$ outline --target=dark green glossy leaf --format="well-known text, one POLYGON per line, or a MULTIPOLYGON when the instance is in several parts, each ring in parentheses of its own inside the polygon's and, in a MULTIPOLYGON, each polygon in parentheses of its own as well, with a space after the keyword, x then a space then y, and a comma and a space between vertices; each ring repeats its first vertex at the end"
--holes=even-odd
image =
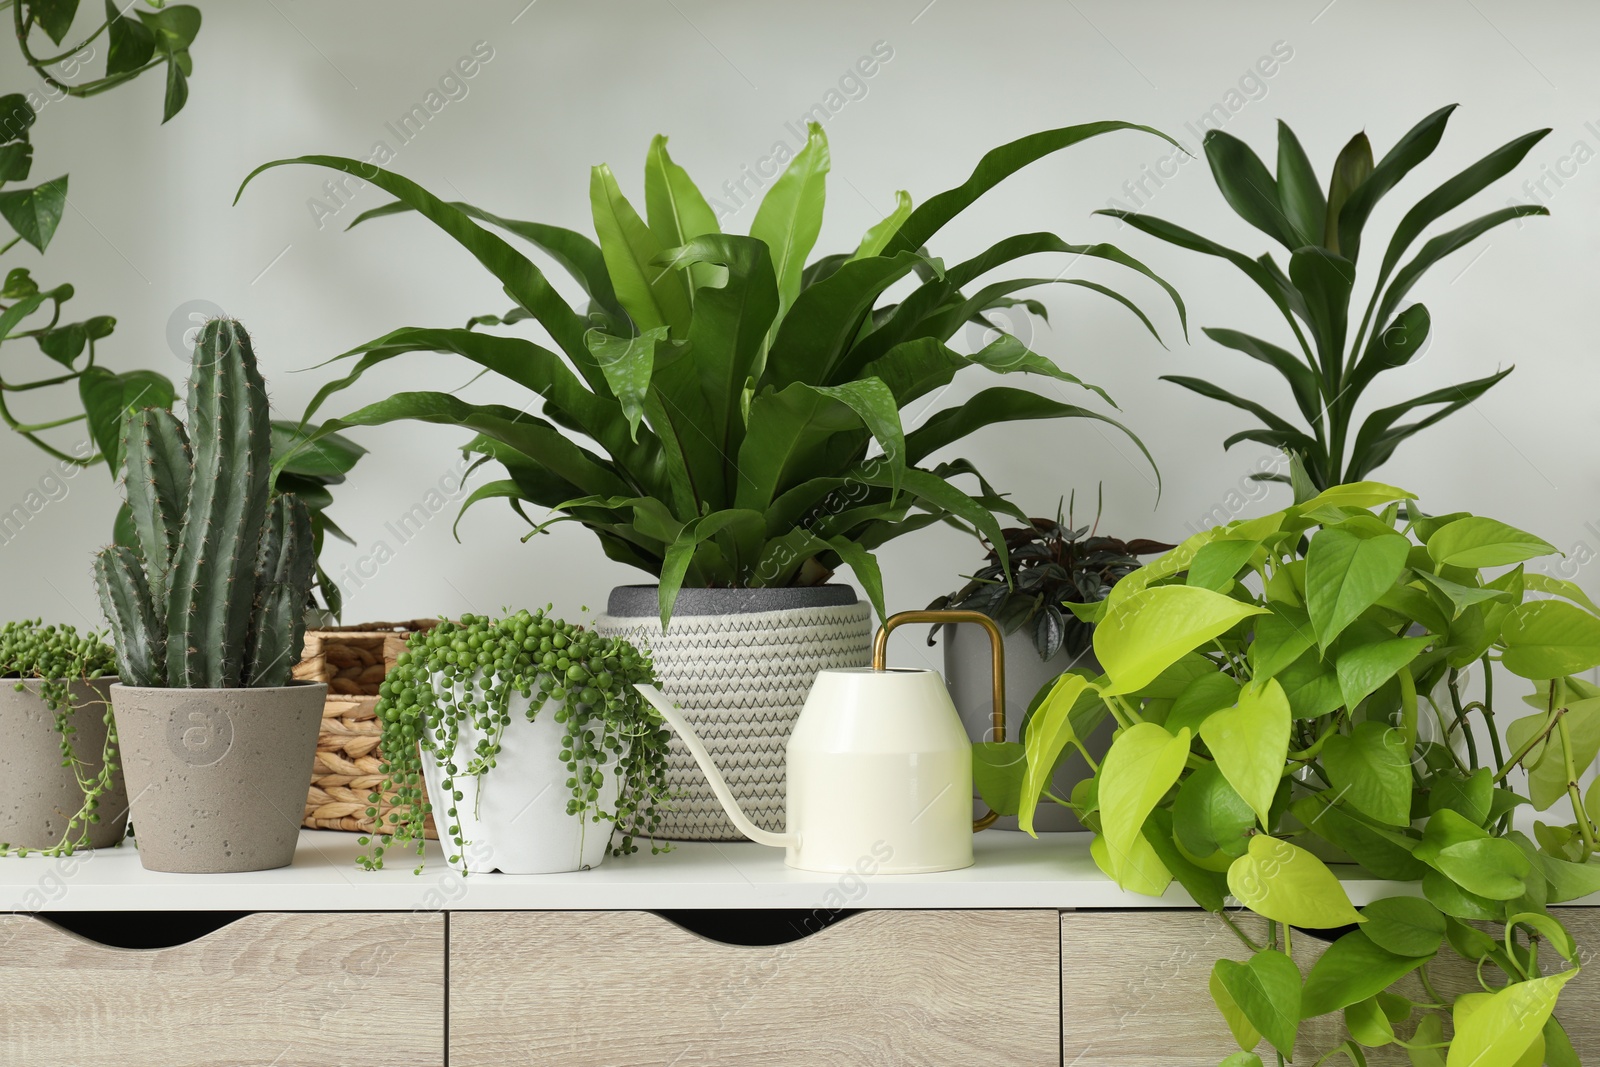
POLYGON ((1335 806, 1330 806, 1331 794, 1319 794, 1298 799, 1289 807, 1293 815, 1317 835, 1350 855, 1357 863, 1377 877, 1414 882, 1429 869, 1411 855, 1411 851, 1390 833, 1382 832, 1335 806))
POLYGON ((69 177, 62 176, 29 189, 0 191, 0 214, 24 240, 41 252, 45 250, 59 225, 66 202, 69 177))
POLYGON ((1301 1000, 1301 1017, 1307 1019, 1341 1009, 1383 991, 1426 961, 1427 956, 1402 956, 1378 946, 1359 928, 1342 936, 1324 951, 1307 976, 1301 1000))
POLYGON ((1276 180, 1252 149, 1241 140, 1220 130, 1207 131, 1204 140, 1204 151, 1217 187, 1233 210, 1247 222, 1292 251, 1304 244, 1280 204, 1276 180))
POLYGON ((1204 858, 1218 852, 1237 857, 1247 850, 1249 834, 1256 829, 1257 817, 1250 805, 1229 784, 1215 763, 1206 763, 1182 782, 1171 809, 1172 830, 1177 839, 1190 854, 1204 858))
POLYGON ((176 391, 168 379, 152 371, 139 370, 118 374, 98 365, 86 369, 78 379, 80 400, 87 415, 89 429, 96 446, 114 472, 122 467, 123 421, 127 412, 149 407, 168 408, 176 401, 176 391))
POLYGON ((1300 358, 1277 346, 1246 334, 1226 329, 1208 327, 1201 330, 1207 337, 1227 347, 1243 353, 1274 368, 1289 384, 1299 410, 1308 421, 1314 423, 1321 418, 1322 406, 1320 388, 1315 372, 1300 358))
POLYGON ((1285 123, 1278 121, 1277 189, 1280 210, 1297 238, 1294 248, 1321 244, 1327 204, 1311 163, 1297 137, 1285 123))
POLYGON ((1390 953, 1404 957, 1432 957, 1442 944, 1446 929, 1446 919, 1433 905, 1420 898, 1402 896, 1377 899, 1361 910, 1366 921, 1360 929, 1374 945, 1390 953))
POLYGON ((136 71, 150 61, 155 51, 155 35, 141 20, 128 18, 121 13, 113 0, 105 0, 105 16, 108 23, 108 52, 105 72, 108 77, 136 71))
POLYGON ((1457 105, 1451 104, 1441 108, 1427 116, 1401 137, 1377 165, 1373 164, 1371 150, 1363 133, 1356 137, 1341 155, 1336 174, 1341 164, 1347 166, 1352 181, 1347 205, 1338 212, 1338 251, 1353 262, 1357 260, 1361 231, 1375 206, 1404 176, 1433 152, 1442 137, 1447 121, 1457 105), (1351 159, 1346 164, 1345 153, 1350 153, 1351 159))
POLYGON ((27 11, 33 22, 41 28, 56 45, 60 45, 67 35, 76 16, 80 0, 27 0, 27 11))
POLYGON ((1358 811, 1381 823, 1392 826, 1407 826, 1410 822, 1412 778, 1408 752, 1401 732, 1383 722, 1356 723, 1349 734, 1336 734, 1328 738, 1322 750, 1322 761, 1335 795, 1358 811))

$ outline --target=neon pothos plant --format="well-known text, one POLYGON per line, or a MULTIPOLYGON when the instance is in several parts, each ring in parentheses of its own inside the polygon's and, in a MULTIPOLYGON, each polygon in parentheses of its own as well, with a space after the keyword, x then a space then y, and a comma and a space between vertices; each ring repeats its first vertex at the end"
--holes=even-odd
MULTIPOLYGON (((1264 425, 1240 431, 1225 440, 1224 449, 1245 440, 1259 442, 1297 454, 1318 489, 1366 478, 1391 457, 1399 444, 1477 399, 1513 369, 1436 389, 1370 412, 1357 427, 1356 410, 1368 386, 1384 371, 1407 365, 1425 349, 1431 327, 1427 306, 1405 301, 1413 288, 1433 265, 1506 221, 1549 212, 1539 205, 1507 205, 1430 238, 1409 260, 1402 260, 1432 224, 1512 170, 1549 130, 1540 129, 1513 139, 1441 183, 1409 208, 1393 231, 1376 270, 1366 272, 1372 290, 1364 306, 1352 303, 1367 221, 1382 198, 1438 146, 1455 104, 1432 113, 1410 130, 1375 164, 1368 138, 1360 132, 1339 152, 1324 191, 1299 140, 1285 123, 1278 123, 1277 175, 1240 139, 1218 130, 1207 132, 1203 148, 1219 191, 1240 217, 1288 251, 1287 274, 1269 253, 1253 258, 1152 215, 1116 209, 1102 211, 1176 246, 1227 260, 1262 290, 1284 318, 1294 342, 1289 348, 1233 329, 1205 328, 1206 337, 1274 369, 1284 380, 1306 425, 1298 427, 1279 414, 1282 404, 1245 399, 1202 378, 1172 374, 1164 379, 1252 414, 1264 425), (1420 409, 1433 409, 1413 421, 1402 422, 1420 409)), ((1285 481, 1286 476, 1273 473, 1262 480, 1285 481)))
POLYGON ((1255 1049, 1264 1038, 1281 1062, 1323 1062, 1337 1053, 1364 1065, 1366 1049, 1399 1044, 1418 1065, 1578 1063, 1553 1010, 1561 987, 1578 972, 1578 950, 1549 906, 1600 890, 1600 864, 1594 861, 1600 794, 1581 795, 1577 781, 1600 751, 1600 689, 1572 675, 1600 664, 1600 610, 1572 583, 1524 570, 1522 562, 1554 551, 1546 541, 1493 520, 1464 514, 1399 519, 1403 490, 1369 481, 1331 488, 1281 512, 1205 531, 1117 583, 1105 600, 1083 610, 1096 621, 1094 648, 1105 674, 1065 673, 1037 705, 1021 746, 1011 745, 1011 796, 1026 830, 1041 799, 1069 805, 1094 832, 1094 860, 1125 889, 1157 896, 1174 880, 1236 932, 1250 958, 1216 962, 1211 992, 1241 1050, 1227 1065, 1261 1064, 1255 1049), (1385 896, 1358 910, 1325 861, 1358 864, 1370 876, 1419 884, 1420 895, 1385 896), (1095 774, 1065 799, 1042 791, 1068 746, 1089 760, 1095 774), (1305 1055, 1299 1022, 1342 1012, 1343 1043, 1305 1055), (1336 932, 1305 975, 1290 954, 1296 929, 1336 932), (1096 765, 1080 740, 1108 713, 1119 725, 1109 753, 1096 765), (1506 674, 1525 680, 1533 710, 1505 707, 1506 674), (1512 827, 1513 812, 1529 803, 1544 814, 1533 839, 1512 827), (1257 930, 1228 917, 1230 896, 1265 923, 1257 930), (1466 673, 1482 665, 1477 695, 1469 699, 1466 673), (1464 993, 1454 981, 1475 968, 1478 979, 1464 993), (1528 796, 1513 790, 1526 770, 1528 796))
POLYGON ((472 429, 468 451, 504 467, 504 478, 477 486, 461 510, 491 497, 546 508, 595 532, 608 556, 658 575, 664 622, 682 585, 751 587, 819 584, 841 565, 850 565, 881 614, 884 600, 873 550, 894 536, 946 519, 1004 545, 995 510, 1024 519, 963 460, 926 461, 979 428, 1012 419, 1092 418, 1124 428, 1102 413, 1018 388, 992 387, 906 431, 901 410, 934 394, 967 367, 1042 375, 1101 394, 1004 331, 978 353, 959 353, 949 342, 969 322, 1019 301, 1010 293, 1057 280, 1107 295, 1156 330, 1134 302, 1101 284, 1077 278, 1024 278, 984 282, 991 272, 1024 256, 1050 252, 1118 263, 1162 285, 1183 315, 1177 293, 1140 263, 1109 244, 1076 245, 1039 231, 1005 238, 975 257, 947 266, 924 249, 942 227, 993 186, 1029 163, 1103 133, 1150 129, 1121 122, 1097 122, 1027 136, 986 154, 966 182, 913 208, 908 195, 851 250, 808 261, 821 226, 829 154, 820 126, 771 186, 753 218, 750 237, 721 233, 717 216, 658 136, 647 154, 642 219, 605 165, 593 168, 590 190, 596 241, 569 229, 502 218, 469 205, 445 203, 403 177, 348 158, 311 156, 265 164, 308 163, 353 173, 399 199, 356 220, 415 209, 471 251, 518 305, 505 316, 481 316, 463 329, 401 328, 342 355, 358 361, 348 375, 319 392, 306 414, 380 364, 411 351, 461 356, 542 399, 542 418, 521 406, 471 404, 441 393, 403 392, 324 424, 323 431, 412 419, 472 429), (586 316, 558 296, 541 270, 492 230, 525 239, 573 276, 590 298, 586 316), (475 329, 534 318, 555 345, 475 329), (883 294, 906 278, 916 284, 898 303, 883 294), (970 493, 950 484, 964 475, 977 483, 970 493))

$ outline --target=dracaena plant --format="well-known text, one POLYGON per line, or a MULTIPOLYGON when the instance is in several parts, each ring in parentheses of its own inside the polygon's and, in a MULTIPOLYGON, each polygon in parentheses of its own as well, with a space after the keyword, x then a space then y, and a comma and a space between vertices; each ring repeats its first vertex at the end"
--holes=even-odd
POLYGON ((306 414, 380 364, 410 351, 459 355, 542 400, 542 416, 505 404, 476 405, 441 393, 403 392, 323 424, 325 430, 414 419, 472 430, 468 451, 503 467, 503 478, 477 486, 462 509, 493 497, 550 510, 594 531, 607 555, 658 576, 664 623, 680 587, 810 585, 848 564, 882 614, 881 582, 873 550, 890 538, 941 520, 964 524, 1004 545, 994 511, 1016 513, 964 460, 928 461, 981 427, 1008 420, 1087 417, 1122 426, 1101 412, 1018 388, 993 387, 906 430, 900 412, 941 389, 965 368, 1036 374, 1102 394, 1005 331, 976 353, 959 352, 949 342, 968 323, 1017 302, 1012 292, 1057 280, 1108 295, 1154 328, 1133 301, 1099 283, 1077 278, 989 280, 991 272, 1025 256, 1047 253, 1118 263, 1160 284, 1183 314, 1176 292, 1136 260, 1107 244, 1075 245, 1043 231, 1006 237, 975 257, 947 266, 924 248, 943 226, 998 182, 1036 159, 1118 129, 1154 131, 1122 122, 1097 122, 1027 136, 986 154, 966 182, 913 208, 908 195, 850 251, 809 260, 821 226, 829 155, 819 126, 766 193, 745 236, 721 233, 718 217, 658 136, 646 156, 643 219, 624 196, 609 166, 593 168, 590 189, 595 239, 559 227, 507 219, 465 204, 445 203, 402 176, 350 159, 317 155, 265 164, 308 163, 353 173, 399 199, 363 217, 416 210, 457 240, 491 272, 518 306, 505 316, 481 316, 462 329, 400 328, 343 355, 357 361, 348 375, 319 392, 306 414), (541 270, 494 230, 524 239, 568 272, 589 296, 586 315, 558 295, 541 270), (535 319, 555 346, 475 328, 535 319), (898 302, 884 294, 903 279, 913 288, 898 302), (973 480, 970 492, 951 483, 962 475, 973 480))
POLYGON ((1578 1063, 1553 1009, 1562 985, 1577 973, 1578 949, 1548 906, 1600 890, 1600 863, 1594 862, 1599 793, 1577 785, 1600 749, 1600 689, 1573 675, 1600 664, 1600 612, 1574 584, 1524 569, 1523 562, 1553 551, 1543 540, 1495 520, 1463 514, 1422 517, 1403 491, 1370 481, 1330 488, 1281 512, 1204 531, 1119 582, 1097 609, 1094 647, 1105 674, 1065 673, 1040 702, 1010 758, 986 758, 988 794, 1007 794, 1027 829, 1057 760, 1071 745, 1095 772, 1063 802, 1096 832, 1091 850, 1099 866, 1126 889, 1158 896, 1174 880, 1238 934, 1249 961, 1218 960, 1210 990, 1240 1048, 1227 1065, 1258 1065, 1262 1038, 1282 1062, 1324 1062, 1339 1052, 1358 1065, 1373 1047, 1403 1045, 1422 1063, 1578 1063), (1408 895, 1382 897, 1357 909, 1326 862, 1357 863, 1371 876, 1417 884, 1408 895), (1308 1053, 1300 1021, 1342 1012, 1338 1045, 1308 1053), (1331 943, 1306 973, 1292 956, 1297 930, 1330 931, 1331 943), (1116 739, 1097 766, 1081 742, 1105 714, 1117 720, 1116 739), (1513 814, 1529 805, 1540 811, 1532 839, 1513 826, 1513 814), (1257 918, 1236 922, 1224 907, 1231 897, 1257 918), (1516 683, 1533 708, 1503 700, 1516 683))
MULTIPOLYGON (((1324 189, 1298 139, 1286 123, 1278 123, 1276 176, 1244 141, 1216 129, 1206 133, 1204 151, 1219 191, 1238 216, 1282 246, 1288 254, 1286 272, 1270 252, 1254 258, 1162 219, 1116 208, 1102 212, 1179 247, 1227 260, 1264 292, 1288 325, 1288 343, 1283 345, 1232 329, 1204 328, 1209 339, 1271 367, 1284 381, 1305 424, 1294 425, 1277 399, 1262 402, 1241 397, 1203 378, 1172 374, 1164 379, 1250 413, 1262 423, 1226 438, 1224 449, 1243 441, 1261 442, 1297 455, 1318 489, 1367 478, 1407 439, 1473 402, 1510 372, 1510 366, 1484 377, 1438 388, 1372 411, 1357 425, 1357 410, 1366 391, 1380 373, 1411 363, 1428 342, 1431 320, 1425 304, 1405 302, 1415 286, 1432 266, 1501 224, 1527 216, 1549 214, 1543 206, 1511 204, 1429 237, 1409 260, 1405 258, 1430 226, 1516 167, 1548 128, 1521 135, 1466 167, 1416 201, 1396 224, 1377 266, 1362 273, 1371 293, 1362 305, 1355 285, 1365 241, 1364 230, 1376 206, 1410 171, 1434 153, 1455 104, 1432 113, 1411 129, 1375 164, 1367 135, 1358 132, 1338 154, 1324 189)), ((1285 481, 1285 475, 1272 474, 1262 480, 1285 481)))

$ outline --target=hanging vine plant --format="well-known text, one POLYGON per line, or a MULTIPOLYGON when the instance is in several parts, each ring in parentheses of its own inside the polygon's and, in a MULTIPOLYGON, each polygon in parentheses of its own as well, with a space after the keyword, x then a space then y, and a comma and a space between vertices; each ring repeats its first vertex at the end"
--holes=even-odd
POLYGON ((71 688, 74 683, 96 681, 114 670, 115 654, 98 633, 80 635, 73 626, 44 626, 41 619, 6 623, 0 630, 0 677, 19 691, 28 691, 30 681, 38 684, 39 696, 54 717, 54 727, 59 738, 62 766, 72 769, 82 794, 82 806, 71 817, 59 843, 37 850, 0 841, 0 856, 39 854, 55 857, 89 847, 90 826, 100 822, 99 802, 112 788, 117 765, 117 736, 109 702, 98 700, 74 705, 71 688), (77 733, 75 713, 87 713, 98 706, 107 728, 97 766, 79 757, 73 744, 77 733))
MULTIPOLYGON (((361 838, 369 853, 360 859, 366 869, 381 869, 387 849, 411 846, 423 856, 427 815, 436 811, 443 816, 443 840, 465 851, 456 804, 464 799, 461 778, 472 778, 480 788, 496 764, 516 696, 528 700, 524 714, 530 722, 547 713, 566 728, 560 756, 569 772, 567 812, 572 817, 613 824, 612 855, 638 852, 637 838, 649 838, 653 854, 668 847, 653 840, 666 794, 665 774, 668 735, 657 713, 633 687, 639 683, 658 684, 650 657, 620 637, 605 637, 540 611, 524 610, 500 620, 470 614, 414 634, 381 689, 376 713, 383 729, 380 753, 384 783, 369 798, 368 816, 376 818, 379 798, 390 794, 394 808, 386 815, 386 833, 361 838), (440 761, 444 796, 429 801, 423 790, 423 749, 440 761), (475 730, 480 739, 464 767, 452 759, 463 726, 475 730), (606 810, 608 772, 619 785, 612 810, 606 810)), ((448 856, 452 865, 462 861, 459 853, 448 856)))

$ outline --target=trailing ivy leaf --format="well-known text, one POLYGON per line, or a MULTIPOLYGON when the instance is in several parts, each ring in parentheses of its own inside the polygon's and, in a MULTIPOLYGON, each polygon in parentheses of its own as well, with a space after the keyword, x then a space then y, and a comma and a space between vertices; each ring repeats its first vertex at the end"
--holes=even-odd
POLYGON ((1401 732, 1385 723, 1370 721, 1356 724, 1349 734, 1336 734, 1328 738, 1322 750, 1322 762, 1332 788, 1342 801, 1381 823, 1392 826, 1405 826, 1410 824, 1412 778, 1409 757, 1401 732))
POLYGON ((1218 852, 1237 858, 1247 850, 1251 831, 1256 827, 1257 814, 1229 783, 1216 764, 1206 764, 1189 775, 1182 784, 1173 803, 1171 815, 1174 835, 1185 850, 1198 857, 1206 857, 1218 852))
POLYGON ((1433 814, 1414 853, 1415 857, 1444 875, 1467 892, 1486 899, 1500 901, 1516 899, 1526 891, 1525 881, 1533 871, 1530 862, 1513 841, 1489 836, 1487 831, 1451 810, 1445 808, 1433 814))
POLYGON ((88 426, 95 444, 112 469, 122 469, 123 419, 128 412, 148 407, 169 407, 175 402, 176 393, 171 381, 153 371, 139 370, 118 374, 98 365, 84 370, 78 381, 80 400, 87 415, 88 426))
POLYGON ((1185 856, 1175 843, 1172 813, 1163 808, 1155 808, 1147 820, 1143 830, 1144 837, 1164 866, 1202 909, 1212 913, 1221 913, 1226 905, 1227 887, 1224 873, 1204 869, 1185 856))
POLYGON ((1363 928, 1345 934, 1327 948, 1311 969, 1307 977, 1301 1003, 1302 1018, 1307 1019, 1343 1008, 1376 995, 1427 961, 1431 954, 1419 956, 1402 956, 1380 947, 1371 940, 1363 928))
POLYGON ((59 225, 65 207, 68 185, 68 176, 62 176, 29 189, 0 191, 0 213, 22 239, 42 252, 46 249, 59 225))
POLYGON ((128 18, 121 13, 113 0, 105 0, 105 17, 108 24, 108 52, 105 74, 109 77, 136 71, 150 61, 155 51, 155 35, 141 20, 128 18))
POLYGON ((1260 546, 1259 542, 1238 540, 1217 540, 1201 547, 1189 567, 1186 584, 1225 593, 1232 586, 1235 575, 1248 564, 1260 546))
POLYGON ((1100 767, 1098 796, 1107 855, 1115 877, 1121 883, 1130 857, 1134 856, 1143 842, 1142 830, 1149 813, 1177 780, 1189 753, 1190 733, 1184 729, 1174 736, 1155 723, 1143 722, 1129 727, 1117 736, 1100 767))
POLYGON ((1241 689, 1237 706, 1216 713, 1205 719, 1200 728, 1200 734, 1225 778, 1258 815, 1264 828, 1271 825, 1269 811, 1283 773, 1287 755, 1292 715, 1287 697, 1277 679, 1269 679, 1263 683, 1253 683, 1241 689))
POLYGON ((1333 669, 1324 664, 1315 649, 1309 649, 1298 660, 1276 673, 1275 678, 1282 685, 1295 718, 1306 719, 1331 712, 1342 706, 1342 697, 1338 679, 1333 669))
POLYGON ((181 111, 188 99, 187 77, 181 65, 175 58, 167 63, 166 85, 163 101, 163 124, 169 121, 181 111))
POLYGON ((1292 1058, 1302 1006, 1301 974, 1294 962, 1285 954, 1273 948, 1256 952, 1246 964, 1223 958, 1215 962, 1213 974, 1254 1029, 1285 1056, 1292 1058))
POLYGON ((1344 706, 1354 710, 1371 694, 1394 678, 1397 673, 1415 661, 1417 657, 1434 639, 1430 637, 1390 638, 1389 639, 1356 646, 1340 652, 1336 661, 1336 671, 1344 706))
POLYGON ((1290 811, 1297 819, 1319 837, 1338 847, 1374 876, 1401 881, 1416 881, 1429 869, 1413 857, 1409 848, 1400 842, 1408 839, 1383 832, 1331 804, 1332 793, 1321 793, 1300 798, 1290 805, 1290 811))
POLYGON ((1028 720, 1024 738, 1025 771, 1019 787, 1018 815, 1019 828, 1033 835, 1033 818, 1043 789, 1052 777, 1061 754, 1076 735, 1071 713, 1082 701, 1098 701, 1098 694, 1081 674, 1066 672, 1059 676, 1028 720))
POLYGON ((1504 566, 1558 552, 1555 547, 1542 539, 1498 521, 1480 516, 1466 516, 1439 528, 1427 542, 1428 553, 1438 564, 1473 569, 1504 566))
POLYGON ((1128 851, 1123 854, 1118 868, 1112 869, 1111 852, 1104 836, 1097 834, 1092 840, 1090 848, 1091 857, 1103 873, 1114 880, 1125 890, 1147 896, 1160 897, 1172 882, 1172 875, 1163 865, 1153 847, 1142 834, 1133 839, 1128 851))
POLYGON ((1261 1062, 1251 1051, 1260 1041, 1262 1036, 1234 999, 1226 984, 1222 980, 1220 971, 1214 964, 1208 984, 1212 999, 1225 1021, 1233 1038, 1243 1051, 1222 1061, 1222 1067, 1235 1063, 1237 1057, 1248 1056, 1254 1058, 1255 1065, 1261 1062))
POLYGON ((1240 1051, 1229 1056, 1219 1063, 1219 1067, 1263 1067, 1263 1062, 1256 1053, 1249 1051, 1240 1051))
POLYGON ((1344 1009, 1344 1020, 1346 1028, 1353 1039, 1364 1046, 1374 1048, 1387 1046, 1395 1041, 1395 1033, 1389 1020, 1374 996, 1350 1005, 1344 1009))
POLYGON ((1251 838, 1247 853, 1234 861, 1227 872, 1230 891, 1248 908, 1267 919, 1313 929, 1329 929, 1364 921, 1354 909, 1342 885, 1322 861, 1309 852, 1287 841, 1260 834, 1251 838))
POLYGON ((1107 695, 1138 691, 1185 655, 1251 616, 1264 613, 1266 609, 1242 603, 1212 591, 1188 586, 1163 586, 1143 590, 1109 608, 1106 617, 1094 631, 1095 654, 1110 679, 1107 695))
POLYGON ((1501 637, 1506 649, 1502 661, 1506 669, 1525 678, 1544 679, 1580 673, 1600 664, 1600 618, 1564 601, 1546 600, 1523 603, 1510 611, 1504 623, 1501 637))
POLYGON ((1171 732, 1187 726, 1192 732, 1197 732, 1204 721, 1213 714, 1236 704, 1239 700, 1240 686, 1232 677, 1219 671, 1213 671, 1194 678, 1175 699, 1163 723, 1171 732))
POLYGON ((1524 1054, 1541 1036, 1562 989, 1579 972, 1574 969, 1553 975, 1513 983, 1492 993, 1468 993, 1457 998, 1452 1011, 1454 1030, 1446 1067, 1518 1067, 1524 1054))
POLYGON ((1254 632, 1249 651, 1253 678, 1260 679, 1271 678, 1291 665, 1315 644, 1315 635, 1305 612, 1290 605, 1272 602, 1270 614, 1257 617, 1254 621, 1254 632))
POLYGON ((991 810, 1001 815, 1015 815, 1018 811, 1027 757, 1022 744, 1014 742, 982 742, 973 745, 973 770, 974 784, 983 800, 991 810))
POLYGON ((1352 622, 1396 582, 1405 567, 1410 548, 1409 542, 1397 533, 1365 537, 1344 528, 1324 528, 1312 538, 1306 557, 1306 603, 1311 622, 1317 634, 1319 646, 1324 649, 1352 622))
POLYGON ((1374 945, 1390 953, 1405 957, 1431 957, 1438 951, 1446 931, 1446 919, 1436 908, 1425 900, 1414 897, 1387 897, 1374 901, 1361 910, 1367 922, 1361 929, 1374 945))
POLYGON ((27 6, 28 12, 32 19, 50 38, 54 44, 60 45, 65 38, 76 16, 80 0, 30 0, 27 6))
POLYGON ((1428 804, 1430 814, 1446 809, 1452 810, 1476 825, 1487 826, 1493 810, 1493 773, 1488 767, 1478 767, 1465 776, 1453 770, 1435 774, 1430 780, 1428 804))
POLYGON ((24 140, 0 146, 0 182, 21 181, 27 178, 31 170, 33 151, 32 145, 24 140))

